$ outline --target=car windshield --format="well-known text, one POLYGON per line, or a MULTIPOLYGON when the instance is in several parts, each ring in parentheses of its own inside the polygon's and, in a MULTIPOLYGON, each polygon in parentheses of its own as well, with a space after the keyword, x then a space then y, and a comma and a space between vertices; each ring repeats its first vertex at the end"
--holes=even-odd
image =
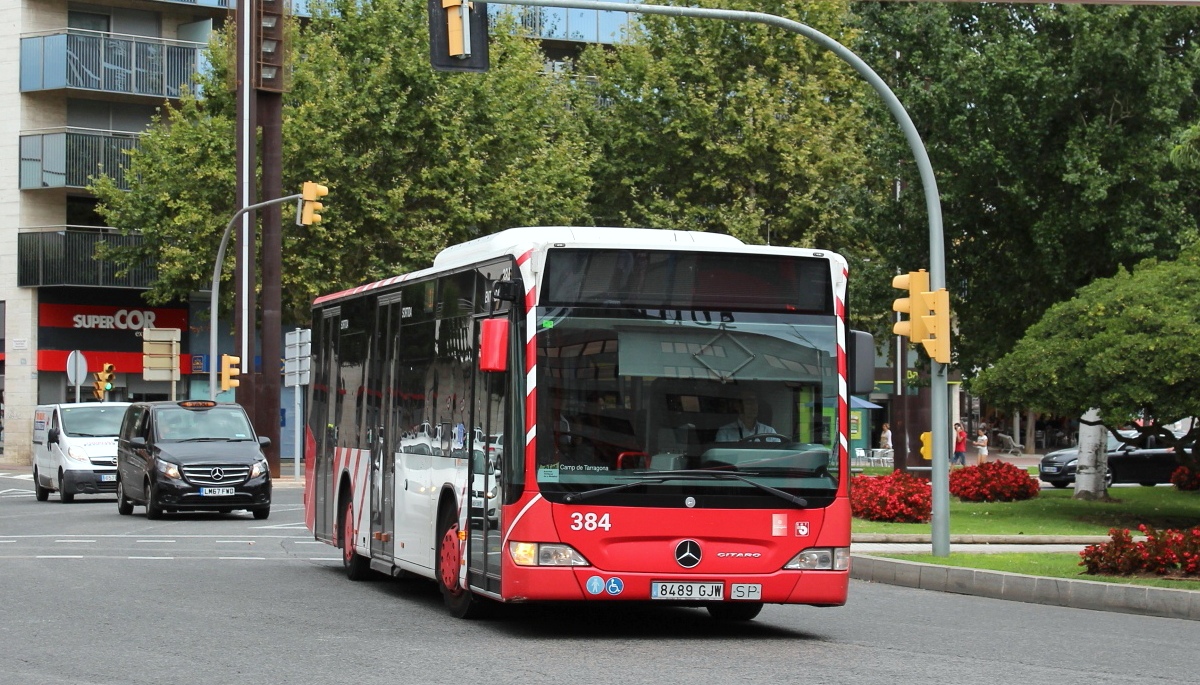
POLYGON ((62 430, 66 435, 76 437, 114 437, 118 435, 121 423, 125 410, 125 406, 96 406, 94 407, 73 407, 61 409, 62 430))
POLYGON ((159 440, 167 441, 238 440, 252 440, 254 435, 244 410, 236 406, 224 407, 219 406, 203 409, 190 409, 179 407, 165 407, 157 413, 156 423, 159 440))

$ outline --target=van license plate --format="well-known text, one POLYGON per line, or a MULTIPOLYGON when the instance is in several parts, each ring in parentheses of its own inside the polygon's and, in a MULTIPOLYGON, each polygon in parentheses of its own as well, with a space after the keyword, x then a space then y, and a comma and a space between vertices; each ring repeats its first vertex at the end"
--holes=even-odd
POLYGON ((114 482, 116 479, 116 474, 99 474, 99 482, 114 482))
POLYGON ((664 600, 693 600, 697 599, 714 600, 723 600, 723 583, 717 582, 690 582, 652 581, 651 592, 651 599, 664 600))
POLYGON ((235 494, 235 489, 232 487, 209 487, 205 488, 201 488, 199 493, 203 496, 226 496, 235 494))

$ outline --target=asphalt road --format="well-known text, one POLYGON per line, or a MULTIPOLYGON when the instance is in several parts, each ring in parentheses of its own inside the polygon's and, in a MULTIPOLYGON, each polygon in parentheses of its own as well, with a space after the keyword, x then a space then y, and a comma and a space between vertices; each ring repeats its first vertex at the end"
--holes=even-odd
POLYGON ((72 505, 34 501, 30 481, 0 474, 0 684, 128 683, 132 685, 266 683, 674 683, 854 682, 858 685, 938 681, 958 683, 1173 683, 1193 677, 1196 630, 1195 622, 1000 601, 853 581, 848 606, 837 608, 767 606, 757 620, 744 624, 717 624, 703 610, 619 605, 513 607, 491 620, 468 622, 446 616, 434 585, 424 581, 348 582, 334 548, 314 542, 303 527, 299 489, 279 488, 270 519, 256 522, 250 515, 171 515, 149 522, 139 506, 132 517, 117 516, 114 498, 80 495, 72 505))

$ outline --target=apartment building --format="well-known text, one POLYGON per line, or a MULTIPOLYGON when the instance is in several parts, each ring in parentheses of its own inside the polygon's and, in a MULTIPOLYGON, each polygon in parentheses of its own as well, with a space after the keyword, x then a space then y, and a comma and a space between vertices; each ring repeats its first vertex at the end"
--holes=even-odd
MULTIPOLYGON (((143 379, 141 331, 148 327, 181 329, 181 379, 176 397, 208 397, 208 294, 165 306, 148 306, 140 296, 156 276, 152 264, 120 277, 113 266, 93 258, 98 241, 136 241, 138 236, 122 236, 95 213, 95 200, 87 190, 88 178, 101 170, 124 185, 123 151, 134 147, 158 106, 175 99, 203 65, 208 35, 232 14, 236 0, 13 0, 0 4, 0 408, 3 460, 29 464, 33 408, 40 403, 75 401, 76 385, 69 382, 67 363, 71 351, 82 351, 89 372, 77 380, 82 401, 92 401, 92 374, 108 362, 115 366, 115 386, 108 399, 169 399, 169 382, 143 379)), ((544 41, 549 69, 584 43, 614 43, 628 19, 624 13, 541 8, 518 8, 524 29, 544 41)), ((295 13, 306 15, 306 2, 292 2, 295 13)), ((221 351, 232 351, 232 339, 224 334, 221 351)), ((281 445, 281 453, 290 454, 290 445, 281 445)))

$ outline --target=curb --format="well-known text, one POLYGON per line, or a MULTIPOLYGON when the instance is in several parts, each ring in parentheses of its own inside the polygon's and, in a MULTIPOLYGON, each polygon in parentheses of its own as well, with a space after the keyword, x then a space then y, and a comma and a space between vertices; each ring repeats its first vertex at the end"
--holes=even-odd
MULTIPOLYGON (((1110 536, 1098 535, 1021 535, 950 535, 950 544, 974 544, 985 545, 989 544, 1026 545, 1076 544, 1084 545, 1105 543, 1111 541, 1110 536)), ((852 542, 863 543, 906 544, 932 544, 930 534, 892 534, 854 533, 851 538, 852 542)))
POLYGON ((1200 592, 1071 579, 1053 578, 995 571, 929 564, 865 555, 852 555, 851 578, 872 582, 927 590, 1065 607, 1200 621, 1200 592))

